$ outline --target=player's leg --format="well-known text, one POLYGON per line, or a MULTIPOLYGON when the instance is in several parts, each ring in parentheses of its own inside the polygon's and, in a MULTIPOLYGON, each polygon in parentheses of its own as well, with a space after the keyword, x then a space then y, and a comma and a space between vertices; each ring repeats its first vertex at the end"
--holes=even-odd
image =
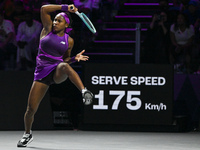
POLYGON ((64 81, 69 77, 70 81, 82 92, 83 98, 84 103, 87 105, 92 103, 93 95, 92 93, 85 88, 79 76, 75 70, 67 63, 66 63, 63 62, 58 65, 54 74, 54 79, 55 83, 60 83, 64 81))
POLYGON ((40 82, 34 81, 29 94, 27 109, 24 117, 25 127, 25 132, 28 133, 30 132, 34 118, 34 116, 38 108, 41 101, 45 95, 47 91, 49 86, 45 84, 40 82))
POLYGON ((70 80, 81 92, 84 88, 84 86, 79 76, 73 68, 67 63, 61 62, 63 63, 61 63, 58 65, 54 74, 54 78, 53 78, 55 82, 56 83, 58 84, 63 82, 64 81, 69 77, 70 80))
POLYGON ((34 122, 34 116, 38 108, 40 103, 47 91, 49 86, 45 84, 40 82, 34 81, 31 88, 29 95, 27 109, 25 113, 24 120, 25 128, 25 132, 21 140, 18 142, 17 146, 20 147, 26 147, 33 139, 31 131, 33 120, 34 122))

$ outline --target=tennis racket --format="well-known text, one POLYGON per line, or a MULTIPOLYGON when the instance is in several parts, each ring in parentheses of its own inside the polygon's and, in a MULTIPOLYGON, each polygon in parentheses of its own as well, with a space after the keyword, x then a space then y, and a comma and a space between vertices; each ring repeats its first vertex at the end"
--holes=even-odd
MULTIPOLYGON (((74 13, 80 17, 80 18, 92 33, 95 34, 96 32, 96 30, 94 26, 90 20, 84 13, 80 13, 77 11, 74 13)), ((69 8, 72 10, 75 8, 72 6, 69 8)))

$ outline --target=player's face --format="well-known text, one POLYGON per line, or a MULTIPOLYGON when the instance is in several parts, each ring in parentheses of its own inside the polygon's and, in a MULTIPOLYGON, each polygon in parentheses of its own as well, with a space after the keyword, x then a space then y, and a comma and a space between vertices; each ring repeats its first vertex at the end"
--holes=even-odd
POLYGON ((53 31, 57 32, 64 31, 67 26, 67 24, 63 16, 59 14, 54 18, 53 25, 53 31))

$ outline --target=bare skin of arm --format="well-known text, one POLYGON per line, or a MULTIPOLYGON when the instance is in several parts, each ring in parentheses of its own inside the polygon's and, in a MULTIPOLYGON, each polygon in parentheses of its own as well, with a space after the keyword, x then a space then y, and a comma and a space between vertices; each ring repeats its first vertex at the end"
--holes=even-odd
MULTIPOLYGON (((73 62, 72 58, 69 56, 71 56, 71 52, 74 45, 74 41, 70 36, 68 40, 69 46, 67 51, 64 55, 63 58, 64 62, 69 63, 69 64, 73 62)), ((77 54, 74 58, 74 60, 79 62, 80 60, 85 61, 86 61, 90 58, 88 56, 82 55, 85 51, 86 50, 82 50, 81 52, 77 54)))
MULTIPOLYGON (((61 10, 62 6, 63 5, 45 5, 41 7, 41 19, 43 26, 42 33, 41 31, 40 39, 41 39, 47 35, 48 33, 52 31, 52 23, 54 22, 52 22, 50 13, 58 10, 61 10)), ((72 9, 74 10, 69 9, 71 6, 75 6, 73 5, 69 5, 68 8, 68 11, 73 13, 78 10, 76 9, 78 8, 72 9)))

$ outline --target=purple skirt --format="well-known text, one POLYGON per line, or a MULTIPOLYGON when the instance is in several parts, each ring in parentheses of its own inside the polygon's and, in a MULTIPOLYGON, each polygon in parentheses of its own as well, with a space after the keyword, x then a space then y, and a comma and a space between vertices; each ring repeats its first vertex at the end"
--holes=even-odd
POLYGON ((62 62, 63 62, 63 59, 60 57, 51 57, 46 55, 48 54, 39 54, 36 59, 36 66, 34 74, 34 80, 39 80, 45 77, 49 74, 55 69, 56 69, 57 65, 62 62))

